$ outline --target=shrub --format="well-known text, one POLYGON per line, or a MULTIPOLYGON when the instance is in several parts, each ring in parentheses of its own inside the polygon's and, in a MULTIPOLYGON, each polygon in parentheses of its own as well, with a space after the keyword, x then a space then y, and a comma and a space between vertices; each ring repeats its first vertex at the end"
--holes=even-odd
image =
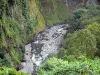
POLYGON ((67 61, 64 61, 60 59, 54 58, 52 58, 46 62, 40 67, 39 66, 38 73, 40 75, 99 75, 100 73, 100 59, 95 59, 93 60, 86 58, 84 57, 85 56, 81 57, 77 60, 71 62, 67 61))
POLYGON ((90 30, 92 34, 96 37, 97 45, 98 50, 99 49, 97 52, 97 53, 100 57, 100 24, 95 22, 96 23, 88 24, 90 25, 86 26, 86 29, 90 30))
POLYGON ((28 75, 22 72, 18 72, 14 69, 10 68, 2 67, 0 69, 0 75, 28 75))
POLYGON ((89 4, 91 5, 87 6, 87 8, 80 8, 76 10, 73 17, 71 21, 69 21, 71 30, 68 30, 72 32, 73 31, 78 29, 82 29, 86 27, 85 26, 89 25, 87 24, 91 24, 95 22, 96 22, 100 23, 100 13, 99 15, 100 11, 100 5, 89 4))
POLYGON ((44 18, 47 25, 48 26, 54 25, 54 24, 58 23, 62 23, 69 20, 70 16, 69 10, 68 7, 67 7, 65 2, 64 1, 64 0, 59 1, 61 0, 47 0, 49 1, 45 0, 38 0, 36 1, 39 8, 39 9, 43 15, 44 18))
POLYGON ((85 55, 89 57, 94 57, 95 54, 97 50, 96 45, 97 44, 95 36, 92 34, 91 33, 89 30, 84 29, 82 30, 76 31, 73 33, 68 35, 66 39, 64 41, 65 46, 63 46, 65 47, 61 46, 66 49, 66 55, 74 55, 76 57, 81 55, 85 55))

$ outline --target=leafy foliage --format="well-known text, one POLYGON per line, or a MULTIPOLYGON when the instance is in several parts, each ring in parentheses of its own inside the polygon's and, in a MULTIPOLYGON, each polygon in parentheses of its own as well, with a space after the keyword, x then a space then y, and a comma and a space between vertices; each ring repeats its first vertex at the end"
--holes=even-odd
POLYGON ((66 55, 75 55, 76 57, 82 55, 86 55, 90 57, 94 57, 95 54, 97 50, 96 45, 97 43, 94 35, 92 34, 90 34, 92 33, 88 30, 83 29, 83 30, 76 31, 72 34, 68 34, 67 38, 65 39, 63 44, 64 44, 65 44, 65 48, 64 45, 63 46, 63 48, 67 49, 66 50, 66 55))
MULTIPOLYGON (((70 32, 69 34, 67 33, 60 47, 59 53, 58 54, 58 58, 51 58, 41 65, 38 69, 38 74, 41 75, 99 75, 100 73, 100 65, 99 67, 100 62, 100 58, 96 58, 97 54, 98 55, 100 56, 100 24, 100 7, 99 5, 95 5, 91 4, 85 8, 81 8, 76 10, 73 17, 69 22, 70 26, 69 31, 70 32)), ((52 5, 48 5, 49 8, 51 8, 46 10, 50 10, 49 11, 48 15, 50 15, 51 12, 52 14, 52 9, 53 9, 52 5)), ((52 17, 47 16, 46 18, 52 20, 52 17)), ((46 4, 45 0, 42 0, 43 4, 46 4)), ((56 4, 54 3, 55 4, 54 6, 56 9, 56 4)), ((40 10, 43 12, 44 9, 40 10)), ((54 2, 52 1, 47 1, 50 2, 54 2)), ((40 8, 42 8, 41 6, 40 8)))
POLYGON ((18 72, 14 69, 10 68, 2 67, 0 69, 0 75, 28 75, 22 72, 18 72))
POLYGON ((35 0, 34 1, 30 0, 31 1, 23 0, 1 0, 0 3, 0 67, 2 66, 13 67, 17 67, 18 64, 20 64, 20 61, 24 54, 24 49, 25 51, 24 47, 26 43, 33 39, 33 36, 37 33, 45 28, 44 20, 43 17, 39 17, 41 16, 41 14, 37 8, 39 7, 32 6, 30 6, 36 3, 35 0), (41 18, 39 19, 36 18, 36 17, 38 13, 39 13, 39 14, 38 18, 41 18), (35 13, 35 11, 30 11, 34 9, 37 9, 35 13), (33 4, 31 4, 32 2, 33 4), (37 29, 38 28, 40 29, 37 29))
POLYGON ((78 29, 83 29, 86 25, 91 24, 95 22, 100 23, 100 13, 99 15, 100 11, 100 5, 91 4, 86 7, 88 8, 80 8, 76 10, 75 11, 74 15, 72 19, 72 20, 69 21, 70 25, 70 29, 71 28, 69 31, 71 32, 78 29))
POLYGON ((88 24, 90 25, 86 26, 86 29, 90 30, 93 35, 95 36, 97 43, 97 49, 98 47, 97 55, 99 55, 100 57, 100 24, 95 22, 96 23, 88 24))
POLYGON ((72 62, 66 61, 60 60, 62 59, 52 58, 43 64, 38 70, 39 75, 99 75, 100 73, 100 68, 99 63, 100 65, 100 60, 98 59, 93 60, 89 59, 88 59, 83 56, 84 57, 80 57, 77 61, 76 59, 73 63, 73 60, 72 62))

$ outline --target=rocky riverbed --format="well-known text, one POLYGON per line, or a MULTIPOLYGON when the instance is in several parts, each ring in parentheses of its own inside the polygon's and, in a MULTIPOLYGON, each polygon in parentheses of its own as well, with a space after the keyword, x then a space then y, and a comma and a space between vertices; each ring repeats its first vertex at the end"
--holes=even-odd
POLYGON ((61 42, 64 36, 64 34, 66 34, 68 26, 68 24, 62 24, 64 25, 59 25, 51 27, 52 28, 47 29, 36 36, 34 42, 32 42, 32 47, 33 53, 32 60, 37 68, 39 65, 40 67, 41 63, 43 63, 43 61, 49 58, 49 55, 53 55, 57 54, 57 53, 59 49, 60 42, 61 42))
POLYGON ((31 58, 32 58, 32 54, 31 50, 32 50, 31 44, 29 44, 25 46, 25 50, 24 59, 23 58, 24 61, 20 64, 24 67, 19 71, 27 73, 28 75, 32 75, 33 71, 33 62, 31 58))
POLYGON ((26 51, 24 59, 25 59, 25 62, 22 62, 23 67, 22 71, 21 69, 20 71, 28 73, 30 75, 36 75, 36 71, 39 66, 47 59, 51 56, 49 55, 54 55, 58 53, 59 47, 60 44, 63 38, 67 31, 68 25, 69 24, 64 24, 60 25, 57 25, 50 28, 46 29, 38 34, 35 38, 33 42, 25 46, 25 49, 26 51))

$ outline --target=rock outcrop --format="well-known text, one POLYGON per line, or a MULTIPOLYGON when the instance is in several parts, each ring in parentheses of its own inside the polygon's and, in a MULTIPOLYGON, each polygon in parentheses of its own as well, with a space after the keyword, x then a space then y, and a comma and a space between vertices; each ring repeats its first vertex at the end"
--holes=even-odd
POLYGON ((75 12, 73 11, 76 10, 78 8, 85 7, 90 4, 100 4, 100 0, 65 0, 65 1, 67 5, 71 11, 71 12, 75 12))

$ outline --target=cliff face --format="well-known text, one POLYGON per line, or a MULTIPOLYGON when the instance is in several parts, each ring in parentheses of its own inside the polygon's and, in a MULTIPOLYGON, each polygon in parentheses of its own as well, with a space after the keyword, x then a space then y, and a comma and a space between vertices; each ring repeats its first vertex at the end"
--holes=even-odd
POLYGON ((89 4, 100 4, 100 0, 88 0, 87 2, 87 6, 89 4))
POLYGON ((35 5, 35 0, 1 0, 0 3, 0 66, 14 66, 16 67, 19 63, 20 65, 20 61, 24 53, 24 47, 27 42, 33 39, 34 34, 35 34, 44 29, 45 27, 43 16, 41 14, 36 4, 35 5))
POLYGON ((37 6, 38 4, 39 9, 43 16, 47 25, 52 25, 58 23, 69 21, 68 20, 70 16, 69 11, 69 9, 66 4, 65 0, 36 0, 37 6))
POLYGON ((71 10, 72 11, 76 10, 78 8, 86 6, 87 0, 66 0, 66 2, 68 5, 68 6, 71 10))
POLYGON ((67 4, 70 9, 72 13, 73 11, 74 13, 74 9, 75 10, 78 8, 85 7, 89 4, 100 4, 100 0, 65 0, 66 2, 66 6, 67 4))

